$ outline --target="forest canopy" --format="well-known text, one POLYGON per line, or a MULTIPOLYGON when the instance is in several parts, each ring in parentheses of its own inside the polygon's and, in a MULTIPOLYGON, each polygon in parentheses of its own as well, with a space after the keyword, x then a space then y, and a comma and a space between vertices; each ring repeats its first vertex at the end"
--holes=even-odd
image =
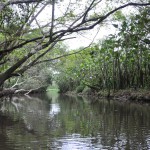
MULTIPOLYGON (((26 79, 23 83, 25 83, 29 76, 32 77, 35 75, 40 79, 42 75, 38 76, 38 68, 46 68, 46 74, 44 78, 45 82, 49 77, 51 81, 52 75, 48 68, 50 66, 61 73, 59 79, 63 78, 63 81, 68 80, 72 85, 74 82, 78 85, 83 84, 93 87, 97 89, 102 88, 126 88, 135 84, 137 84, 142 87, 150 87, 150 81, 149 77, 150 73, 150 66, 149 61, 150 57, 149 52, 149 46, 150 42, 149 37, 149 23, 150 15, 149 8, 150 4, 149 0, 144 0, 144 2, 140 0, 136 1, 122 0, 118 1, 114 0, 70 0, 66 1, 62 0, 2 0, 0 3, 0 87, 12 87, 18 80, 20 77, 26 79), (70 52, 63 43, 63 41, 75 38, 74 33, 84 34, 84 32, 88 32, 94 28, 104 25, 109 22, 117 31, 114 35, 109 35, 107 38, 89 46, 88 48, 84 48, 70 52), (44 22, 40 21, 39 17, 46 8, 48 16, 44 22), (130 7, 131 13, 123 14, 122 9, 130 7), (34 73, 30 70, 34 69, 34 73), (135 13, 132 13, 133 8, 135 13)), ((67 88, 72 87, 69 84, 67 88)), ((39 83, 42 85, 43 82, 39 83)))

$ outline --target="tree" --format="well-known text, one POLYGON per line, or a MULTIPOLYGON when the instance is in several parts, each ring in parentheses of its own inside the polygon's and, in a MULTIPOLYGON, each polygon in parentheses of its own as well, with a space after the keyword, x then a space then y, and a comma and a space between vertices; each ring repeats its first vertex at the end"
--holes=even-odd
MULTIPOLYGON (((117 11, 129 6, 139 7, 149 6, 150 4, 149 2, 141 3, 133 3, 131 2, 121 5, 122 3, 117 7, 113 6, 113 8, 109 10, 103 10, 96 9, 102 4, 101 0, 97 0, 87 1, 87 3, 78 0, 74 1, 69 1, 64 10, 66 11, 61 14, 57 14, 60 6, 65 4, 62 0, 57 2, 54 0, 50 1, 44 0, 16 0, 14 1, 3 1, 0 3, 1 21, 1 31, 5 31, 0 34, 0 69, 1 70, 0 77, 0 86, 2 86, 6 80, 15 76, 21 75, 29 68, 33 66, 38 63, 42 57, 50 53, 57 43, 64 40, 69 39, 74 37, 67 37, 71 34, 89 30, 95 28, 93 27, 98 26, 103 22, 110 16, 117 11), (37 17, 47 6, 51 11, 50 15, 50 20, 46 25, 42 25, 38 22, 37 17), (13 54, 16 55, 21 52, 21 56, 16 60, 9 62, 13 54), (33 21, 37 22, 36 28, 32 28, 31 25, 33 25, 33 21), (79 11, 75 11, 75 8, 79 8, 79 4, 82 9, 76 9, 79 11), (10 18, 12 15, 17 17, 10 18), (37 31, 37 34, 34 33, 37 31)), ((106 3, 111 5, 110 1, 106 1, 106 3)))
MULTIPOLYGON (((120 12, 115 15, 114 18, 117 19, 113 25, 117 30, 116 34, 111 34, 105 39, 101 40, 97 43, 92 45, 79 53, 76 53, 76 55, 67 57, 59 61, 62 67, 58 67, 58 72, 60 72, 59 77, 63 77, 60 82, 64 85, 70 85, 69 79, 72 79, 74 87, 73 91, 78 85, 86 85, 95 90, 107 89, 109 93, 111 89, 116 90, 121 89, 125 89, 133 87, 134 88, 150 88, 150 80, 149 76, 150 70, 149 58, 150 60, 149 45, 149 39, 148 41, 149 34, 149 30, 148 26, 149 22, 149 12, 147 8, 143 10, 139 9, 136 13, 131 15, 127 18, 120 13, 120 12)), ((72 90, 68 88, 67 90, 72 90)))

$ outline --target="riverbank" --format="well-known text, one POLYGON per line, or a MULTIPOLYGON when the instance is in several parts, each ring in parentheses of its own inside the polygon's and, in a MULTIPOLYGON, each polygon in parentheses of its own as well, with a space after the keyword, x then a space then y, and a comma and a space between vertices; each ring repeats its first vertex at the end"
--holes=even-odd
POLYGON ((88 92, 90 91, 86 92, 77 93, 74 91, 70 91, 65 94, 70 95, 86 96, 100 99, 103 98, 111 99, 116 100, 122 102, 129 102, 129 101, 133 102, 146 103, 150 103, 150 90, 145 90, 141 89, 135 90, 131 89, 127 89, 125 90, 121 90, 113 91, 112 89, 108 95, 108 91, 104 91, 106 90, 96 92, 94 91, 88 92))
POLYGON ((120 90, 113 93, 112 94, 113 99, 115 100, 124 101, 122 102, 127 101, 138 102, 142 103, 147 102, 145 103, 150 103, 150 92, 149 90, 145 90, 141 89, 139 90, 120 90))
MULTIPOLYGON (((99 91, 95 91, 88 89, 82 92, 78 93, 75 91, 69 91, 66 93, 64 94, 71 96, 81 96, 93 98, 102 99, 104 98, 109 99, 116 100, 122 102, 131 102, 146 103, 150 103, 150 90, 139 89, 135 90, 133 89, 119 90, 113 91, 115 90, 110 90, 109 94, 108 91, 104 90, 99 91)), ((6 96, 17 95, 25 95, 38 93, 42 93, 47 91, 47 87, 41 87, 39 88, 30 90, 18 89, 20 90, 12 89, 8 89, 1 91, 0 92, 0 97, 6 96)), ((58 93, 58 90, 57 91, 58 93)))
POLYGON ((22 89, 10 88, 4 89, 0 91, 0 97, 8 96, 17 95, 26 95, 40 93, 46 92, 47 88, 47 86, 43 86, 45 87, 39 87, 35 89, 32 89, 28 90, 22 89))

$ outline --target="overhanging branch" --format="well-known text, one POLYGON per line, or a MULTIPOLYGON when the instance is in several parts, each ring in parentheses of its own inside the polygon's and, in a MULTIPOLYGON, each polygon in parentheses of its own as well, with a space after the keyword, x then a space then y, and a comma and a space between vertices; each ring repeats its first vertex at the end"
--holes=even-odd
POLYGON ((0 2, 0 12, 6 7, 10 5, 17 4, 23 4, 36 3, 42 2, 44 0, 11 0, 5 3, 3 2, 0 2))
MULTIPOLYGON (((61 35, 61 33, 65 33, 69 32, 71 33, 83 31, 89 30, 94 28, 94 27, 102 22, 111 15, 115 13, 117 11, 129 6, 144 6, 142 7, 147 6, 149 6, 150 4, 150 3, 130 3, 126 4, 116 8, 113 10, 109 12, 105 15, 104 16, 96 17, 91 19, 83 20, 85 21, 81 20, 81 22, 74 26, 70 27, 69 28, 65 30, 61 30, 57 31, 54 33, 52 34, 56 35, 60 33, 61 35), (84 24, 89 23, 92 22, 94 23, 90 25, 88 26, 84 24)), ((84 16, 83 17, 84 19, 84 16)))

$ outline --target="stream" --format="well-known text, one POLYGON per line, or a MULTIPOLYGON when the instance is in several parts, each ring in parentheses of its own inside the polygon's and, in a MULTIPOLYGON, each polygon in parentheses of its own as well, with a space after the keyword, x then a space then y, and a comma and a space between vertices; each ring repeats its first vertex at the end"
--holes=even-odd
POLYGON ((10 98, 1 98, 0 103, 0 150, 150 150, 150 106, 147 104, 123 103, 112 100, 106 100, 104 99, 97 101, 93 98, 89 99, 80 97, 72 97, 59 95, 53 92, 49 92, 45 95, 33 95, 32 97, 22 96, 14 96, 10 98))

